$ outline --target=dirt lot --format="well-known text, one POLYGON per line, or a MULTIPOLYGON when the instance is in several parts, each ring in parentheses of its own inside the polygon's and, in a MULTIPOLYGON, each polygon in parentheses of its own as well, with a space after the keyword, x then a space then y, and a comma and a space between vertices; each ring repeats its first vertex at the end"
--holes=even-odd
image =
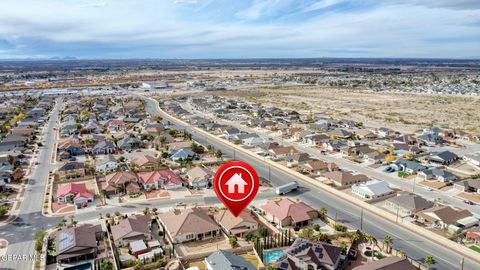
POLYGON ((463 192, 459 194, 458 193, 457 197, 465 200, 469 200, 478 204, 480 204, 480 194, 473 193, 469 193, 463 192))
POLYGON ((443 183, 439 181, 423 181, 418 183, 419 185, 428 187, 439 190, 447 186, 446 183, 443 183))
POLYGON ((359 89, 350 90, 334 88, 327 86, 296 86, 298 87, 279 88, 269 87, 250 89, 236 89, 236 91, 221 91, 212 93, 229 96, 241 96, 253 102, 276 105, 285 108, 290 108, 298 110, 304 113, 320 113, 327 117, 351 119, 363 122, 366 126, 375 127, 387 126, 403 132, 411 133, 427 126, 435 125, 444 128, 459 128, 468 132, 480 133, 480 111, 476 109, 480 104, 480 97, 444 96, 424 94, 395 93, 364 91, 359 89))
POLYGON ((199 254, 207 252, 213 252, 219 249, 230 249, 231 247, 227 240, 227 238, 223 236, 217 238, 187 243, 176 245, 175 248, 178 254, 182 257, 188 255, 192 255, 199 254))

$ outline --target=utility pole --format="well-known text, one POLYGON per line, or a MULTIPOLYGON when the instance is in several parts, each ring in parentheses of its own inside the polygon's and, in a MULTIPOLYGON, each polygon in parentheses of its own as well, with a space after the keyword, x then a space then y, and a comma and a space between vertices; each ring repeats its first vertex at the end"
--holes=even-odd
POLYGON ((363 231, 363 208, 361 209, 360 224, 360 231, 363 231))
POLYGON ((416 178, 415 176, 413 180, 414 182, 413 181, 413 186, 412 193, 414 193, 415 192, 416 178))
POLYGON ((398 223, 399 213, 399 205, 397 205, 396 218, 396 223, 398 223))
POLYGON ((462 270, 464 269, 464 258, 463 256, 460 262, 460 267, 461 265, 460 270, 462 270))
POLYGON ((271 167, 269 164, 268 170, 269 168, 268 179, 270 183, 271 181, 271 167))

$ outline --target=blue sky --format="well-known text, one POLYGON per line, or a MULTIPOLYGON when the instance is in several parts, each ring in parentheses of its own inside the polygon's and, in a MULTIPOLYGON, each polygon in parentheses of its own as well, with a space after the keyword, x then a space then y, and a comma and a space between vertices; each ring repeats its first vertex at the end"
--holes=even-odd
POLYGON ((302 0, 0 0, 0 59, 25 58, 41 58, 71 56, 91 59, 110 58, 217 58, 322 57, 389 57, 480 58, 480 0, 412 0, 408 1, 392 0, 324 0, 318 1, 302 0))

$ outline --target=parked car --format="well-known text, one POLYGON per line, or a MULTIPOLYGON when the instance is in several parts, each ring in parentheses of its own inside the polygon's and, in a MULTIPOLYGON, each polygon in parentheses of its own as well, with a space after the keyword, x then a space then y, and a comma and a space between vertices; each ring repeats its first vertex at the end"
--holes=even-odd
POLYGON ((175 206, 186 206, 185 202, 179 202, 175 204, 177 205, 175 206))
POLYGON ((463 202, 469 205, 475 205, 475 203, 469 200, 464 200, 463 202))

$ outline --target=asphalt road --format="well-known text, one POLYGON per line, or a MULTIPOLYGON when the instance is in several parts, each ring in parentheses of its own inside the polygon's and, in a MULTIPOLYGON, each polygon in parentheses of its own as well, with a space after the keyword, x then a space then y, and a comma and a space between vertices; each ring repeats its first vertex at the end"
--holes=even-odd
MULTIPOLYGON (((45 146, 39 149, 38 159, 41 165, 34 167, 30 177, 31 181, 27 188, 24 201, 21 206, 18 218, 11 223, 0 228, 0 237, 8 240, 10 244, 7 251, 7 255, 25 255, 34 254, 34 247, 33 236, 36 231, 55 227, 62 218, 56 218, 46 217, 41 214, 44 196, 44 190, 48 176, 48 172, 57 166, 50 163, 50 158, 54 150, 54 139, 53 129, 57 124, 61 102, 60 98, 53 111, 44 133, 45 146)), ((441 246, 368 212, 364 212, 363 219, 363 230, 381 240, 387 234, 392 236, 395 248, 405 250, 410 257, 420 262, 425 255, 433 255, 437 262, 431 269, 459 269, 460 256, 447 247, 441 246)), ((277 186, 297 179, 284 171, 273 167, 269 168, 268 164, 257 160, 248 155, 237 152, 224 144, 219 139, 196 134, 192 127, 179 125, 178 120, 159 111, 153 101, 147 100, 146 110, 152 115, 161 115, 167 120, 176 125, 175 128, 191 133, 195 140, 203 144, 210 144, 217 149, 221 149, 225 157, 233 158, 250 163, 261 177, 270 178, 273 184, 277 186)), ((352 228, 360 228, 360 208, 330 194, 314 186, 304 183, 299 191, 290 194, 289 196, 298 198, 316 208, 326 207, 330 216, 337 216, 338 221, 343 223, 352 228)), ((94 211, 83 211, 75 215, 76 219, 80 222, 98 220, 99 214, 112 213, 118 211, 124 214, 135 212, 147 207, 151 208, 155 207, 159 208, 172 206, 179 202, 184 202, 188 204, 211 204, 220 202, 217 197, 198 197, 194 198, 171 200, 161 200, 142 203, 118 206, 108 206, 102 209, 94 211)), ((18 260, 16 261, 0 261, 0 269, 30 269, 33 261, 27 260, 18 260)), ((477 264, 471 260, 465 259, 465 270, 479 269, 477 264)), ((273 196, 273 193, 267 193, 258 194, 256 200, 263 199, 273 196)))
MULTIPOLYGON (((385 235, 389 235, 393 237, 393 247, 400 250, 405 250, 408 256, 418 261, 422 262, 425 256, 430 255, 434 257, 437 262, 431 269, 460 269, 460 261, 463 257, 448 247, 442 246, 404 228, 385 220, 373 213, 367 212, 363 212, 363 231, 374 236, 379 240, 383 239, 385 235)), ((269 168, 268 164, 241 152, 237 152, 217 138, 196 134, 195 130, 190 126, 183 126, 179 120, 158 110, 156 102, 146 98, 146 111, 151 115, 161 115, 165 121, 169 121, 174 125, 176 129, 184 130, 192 134, 193 138, 200 143, 212 145, 216 149, 220 149, 226 157, 231 157, 235 156, 235 159, 244 161, 252 165, 261 177, 270 178, 274 186, 282 185, 291 181, 298 180, 288 173, 274 167, 269 168)), ((326 192, 319 188, 300 181, 302 188, 298 191, 290 194, 291 197, 297 197, 303 201, 318 209, 325 206, 330 216, 337 216, 337 220, 352 228, 360 228, 361 224, 360 217, 361 209, 357 206, 347 202, 326 192)), ((466 258, 464 264, 464 269, 478 270, 480 266, 475 262, 466 258)))
MULTIPOLYGON (((44 129, 43 136, 44 146, 39 148, 39 152, 36 159, 40 164, 33 167, 29 178, 29 183, 26 187, 24 199, 21 204, 18 217, 12 222, 4 226, 0 227, 0 238, 8 239, 9 243, 6 255, 34 255, 34 244, 33 237, 36 231, 55 227, 58 222, 59 218, 48 218, 42 215, 45 187, 47 182, 49 172, 55 165, 51 164, 51 158, 55 145, 55 138, 53 129, 57 124, 59 117, 59 110, 63 104, 62 99, 57 99, 57 103, 51 113, 51 117, 44 129)), ((32 261, 23 259, 15 261, 15 260, 0 261, 0 269, 30 269, 32 265, 32 261)))
POLYGON ((480 205, 469 205, 464 203, 463 200, 452 196, 447 192, 433 190, 429 190, 419 185, 420 180, 410 181, 403 180, 395 176, 395 174, 383 172, 379 169, 370 168, 362 164, 356 163, 338 156, 330 155, 324 155, 320 154, 319 150, 296 142, 291 142, 278 137, 274 137, 259 130, 247 127, 241 124, 226 120, 216 118, 211 115, 193 109, 188 103, 184 103, 184 108, 189 111, 199 114, 200 116, 212 119, 221 124, 231 125, 243 131, 251 133, 256 133, 261 136, 270 138, 281 144, 289 146, 293 146, 303 152, 307 153, 312 157, 322 160, 336 163, 339 167, 348 169, 366 175, 371 178, 383 180, 389 183, 392 187, 396 187, 406 191, 413 192, 420 195, 425 198, 432 201, 439 199, 442 203, 461 208, 467 209, 477 216, 480 216, 480 205))

